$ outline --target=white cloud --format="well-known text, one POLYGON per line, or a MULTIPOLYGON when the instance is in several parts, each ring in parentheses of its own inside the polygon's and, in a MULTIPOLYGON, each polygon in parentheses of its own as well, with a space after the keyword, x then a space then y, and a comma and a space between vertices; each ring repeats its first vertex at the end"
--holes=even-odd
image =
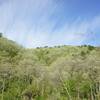
POLYGON ((59 5, 52 0, 13 0, 8 0, 0 5, 0 31, 5 33, 5 37, 6 36, 11 39, 16 41, 21 44, 27 47, 32 47, 48 45, 53 46, 51 45, 68 44, 80 44, 88 38, 86 34, 89 32, 99 30, 100 24, 100 16, 93 17, 93 18, 89 20, 85 19, 81 19, 81 17, 80 17, 76 19, 71 23, 67 22, 65 22, 65 24, 58 29, 53 32, 52 31, 54 27, 56 24, 57 23, 59 24, 58 20, 51 20, 52 15, 58 13, 61 9, 60 10, 59 5))
POLYGON ((100 32, 99 26, 100 28, 100 16, 95 16, 97 17, 94 17, 90 20, 86 20, 82 19, 84 20, 77 18, 79 19, 77 19, 73 22, 69 24, 68 22, 64 27, 60 29, 58 35, 59 33, 59 39, 57 40, 62 39, 66 42, 64 43, 75 44, 81 44, 87 39, 91 37, 88 37, 88 34, 90 34, 94 33, 94 35, 96 31, 99 30, 100 32))

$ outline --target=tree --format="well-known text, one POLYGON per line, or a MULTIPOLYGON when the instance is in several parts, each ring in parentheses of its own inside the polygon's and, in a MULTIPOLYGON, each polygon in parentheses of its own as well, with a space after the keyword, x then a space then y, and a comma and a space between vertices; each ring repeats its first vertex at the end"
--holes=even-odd
POLYGON ((2 37, 2 33, 0 33, 0 39, 2 37))

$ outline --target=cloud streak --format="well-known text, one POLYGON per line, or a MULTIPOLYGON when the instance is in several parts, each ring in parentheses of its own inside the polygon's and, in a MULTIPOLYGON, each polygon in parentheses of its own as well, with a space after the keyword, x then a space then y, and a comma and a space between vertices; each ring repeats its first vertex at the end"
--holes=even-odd
POLYGON ((26 47, 32 47, 43 46, 48 45, 49 46, 66 44, 70 45, 80 45, 84 43, 86 42, 84 41, 91 40, 88 38, 91 38, 92 34, 90 37, 86 37, 92 32, 98 32, 100 31, 99 26, 100 28, 100 16, 98 15, 94 16, 89 20, 86 18, 78 17, 74 18, 73 17, 71 22, 67 20, 67 14, 65 15, 62 14, 63 10, 64 3, 54 2, 57 0, 12 0, 7 0, 9 1, 4 0, 5 2, 0 3, 0 24, 0 31, 5 33, 3 34, 8 37, 8 38, 16 41, 26 47), (65 21, 63 20, 66 19, 65 21))

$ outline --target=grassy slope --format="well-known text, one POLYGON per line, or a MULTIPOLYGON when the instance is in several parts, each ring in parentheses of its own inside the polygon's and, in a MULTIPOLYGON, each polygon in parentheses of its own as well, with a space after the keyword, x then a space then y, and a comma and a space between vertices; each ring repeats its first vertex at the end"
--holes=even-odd
POLYGON ((99 85, 100 77, 100 49, 99 47, 85 46, 62 46, 46 48, 29 49, 25 49, 18 45, 14 42, 2 37, 0 39, 0 96, 1 100, 21 100, 25 96, 34 98, 36 100, 76 100, 80 99, 83 100, 91 99, 91 100, 95 97, 96 99, 99 98, 99 92, 100 83, 99 85))

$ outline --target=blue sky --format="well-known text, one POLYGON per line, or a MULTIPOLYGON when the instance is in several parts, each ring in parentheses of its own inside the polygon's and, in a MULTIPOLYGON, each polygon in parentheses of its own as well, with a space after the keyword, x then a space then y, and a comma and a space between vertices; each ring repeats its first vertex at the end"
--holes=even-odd
POLYGON ((47 46, 62 45, 78 45, 87 44, 100 46, 100 0, 0 0, 0 31, 5 34, 3 35, 5 36, 12 40, 13 40, 22 45, 30 48, 35 47, 49 45, 47 46))

